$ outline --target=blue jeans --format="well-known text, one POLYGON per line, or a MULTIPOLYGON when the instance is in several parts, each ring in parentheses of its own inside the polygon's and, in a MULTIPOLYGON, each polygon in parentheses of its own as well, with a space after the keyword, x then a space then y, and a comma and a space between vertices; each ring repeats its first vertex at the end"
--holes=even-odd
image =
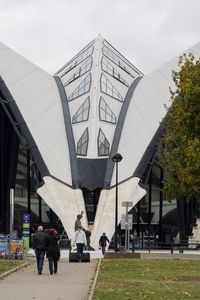
POLYGON ((82 243, 78 243, 76 244, 77 246, 77 256, 80 261, 83 253, 84 244, 82 243))
POLYGON ((45 251, 43 250, 37 250, 37 248, 35 252, 37 261, 37 267, 38 273, 42 273, 43 265, 44 261, 45 251))

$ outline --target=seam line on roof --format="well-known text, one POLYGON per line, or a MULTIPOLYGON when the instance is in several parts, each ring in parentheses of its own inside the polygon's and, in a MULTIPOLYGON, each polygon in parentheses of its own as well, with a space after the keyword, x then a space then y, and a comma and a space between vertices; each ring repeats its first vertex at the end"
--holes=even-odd
POLYGON ((144 77, 140 76, 135 79, 128 90, 123 103, 122 106, 118 119, 117 125, 115 131, 111 148, 110 154, 107 163, 104 181, 104 188, 107 189, 110 187, 112 176, 114 168, 114 163, 111 158, 117 152, 121 135, 123 128, 124 123, 129 106, 131 100, 136 87, 141 79, 144 77))
POLYGON ((61 80, 58 76, 54 75, 54 78, 57 85, 60 96, 61 101, 63 110, 63 112, 65 127, 67 139, 69 151, 70 161, 71 172, 72 180, 72 184, 74 188, 79 188, 80 186, 80 180, 78 170, 78 166, 77 159, 76 150, 73 132, 72 128, 71 119, 68 101, 66 93, 61 80))

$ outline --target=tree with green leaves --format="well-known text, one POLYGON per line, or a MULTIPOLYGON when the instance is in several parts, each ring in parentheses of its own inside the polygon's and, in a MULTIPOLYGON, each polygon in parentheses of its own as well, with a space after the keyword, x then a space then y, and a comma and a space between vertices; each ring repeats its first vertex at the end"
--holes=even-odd
POLYGON ((172 74, 176 89, 175 91, 171 91, 171 106, 167 110, 167 116, 163 123, 164 129, 164 134, 160 142, 158 152, 158 157, 160 165, 163 168, 165 176, 164 183, 164 192, 168 199, 177 198, 183 198, 190 199, 194 197, 200 198, 200 60, 195 60, 191 53, 189 56, 183 55, 179 60, 179 66, 180 68, 178 72, 173 71, 172 74))

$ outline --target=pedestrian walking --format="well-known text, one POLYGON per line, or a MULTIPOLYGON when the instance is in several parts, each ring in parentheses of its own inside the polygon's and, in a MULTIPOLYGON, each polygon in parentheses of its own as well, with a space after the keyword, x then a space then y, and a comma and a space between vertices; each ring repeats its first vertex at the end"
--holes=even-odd
POLYGON ((44 233, 43 228, 44 227, 40 225, 37 229, 37 232, 32 235, 32 246, 35 252, 37 261, 37 266, 38 274, 41 275, 42 273, 44 261, 44 258, 48 242, 48 237, 46 233, 44 233))
POLYGON ((102 251, 102 255, 106 254, 105 253, 105 250, 107 245, 107 241, 109 244, 109 239, 107 237, 105 233, 103 233, 100 238, 99 241, 99 245, 102 251))
POLYGON ((77 247, 77 256, 79 261, 81 261, 81 259, 83 252, 84 246, 87 245, 86 235, 81 226, 80 225, 78 229, 75 233, 75 243, 77 247))
POLYGON ((51 228, 48 232, 48 243, 46 253, 46 257, 48 258, 49 266, 49 271, 51 275, 56 274, 58 270, 58 262, 60 258, 60 249, 58 244, 59 238, 55 229, 53 228, 51 228))

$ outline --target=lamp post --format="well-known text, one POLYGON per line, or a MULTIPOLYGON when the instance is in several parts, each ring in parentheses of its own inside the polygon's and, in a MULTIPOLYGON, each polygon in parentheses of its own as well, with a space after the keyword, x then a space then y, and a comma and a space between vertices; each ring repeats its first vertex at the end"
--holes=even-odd
POLYGON ((118 219, 118 163, 124 158, 120 155, 122 154, 117 153, 112 156, 112 160, 115 164, 116 162, 116 190, 115 207, 115 252, 119 251, 118 250, 117 243, 117 235, 118 219))

